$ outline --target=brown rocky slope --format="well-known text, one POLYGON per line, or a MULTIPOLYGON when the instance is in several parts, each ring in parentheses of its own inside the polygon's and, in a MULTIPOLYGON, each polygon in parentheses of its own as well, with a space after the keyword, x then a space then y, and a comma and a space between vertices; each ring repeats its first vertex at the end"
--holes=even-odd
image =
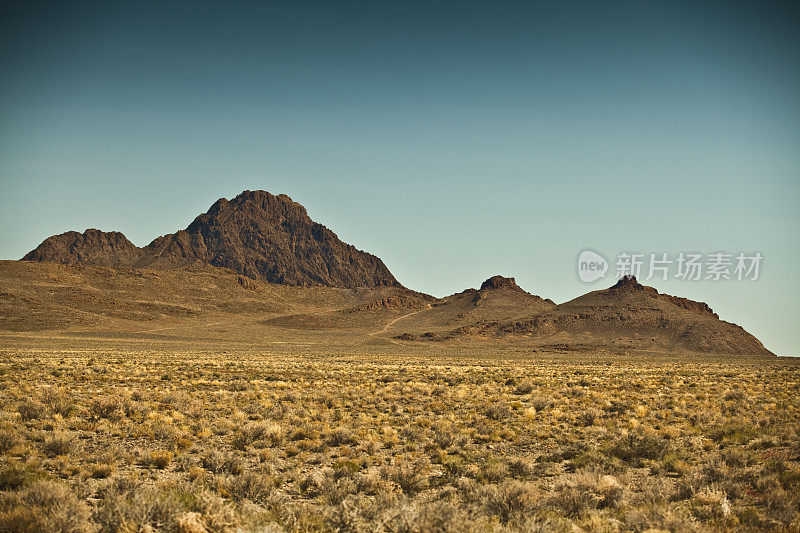
POLYGON ((55 262, 65 264, 87 264, 112 267, 129 265, 139 257, 141 250, 127 239, 121 232, 105 232, 95 229, 88 229, 82 234, 75 231, 71 231, 50 237, 23 258, 23 260, 46 262, 55 262))
POLYGON ((547 311, 556 306, 552 301, 529 293, 518 286, 512 277, 492 276, 481 284, 480 289, 469 289, 432 302, 430 308, 404 320, 400 331, 428 333, 428 337, 438 337, 455 329, 477 323, 492 322, 497 323, 517 320, 547 311))
POLYGON ((774 355, 761 342, 738 325, 721 320, 706 303, 659 293, 655 288, 642 285, 632 276, 621 279, 609 289, 594 291, 557 306, 530 313, 526 317, 510 320, 480 320, 452 330, 443 335, 434 331, 423 332, 410 330, 397 338, 408 340, 423 339, 443 340, 469 336, 486 336, 507 335, 529 337, 534 345, 549 346, 561 346, 567 349, 589 349, 603 347, 640 349, 747 355, 774 355))
POLYGON ((220 199, 183 230, 157 238, 141 249, 120 233, 93 229, 51 236, 14 266, 6 265, 0 275, 0 329, 29 330, 78 327, 137 328, 140 322, 206 320, 209 312, 239 317, 250 312, 254 329, 367 331, 372 341, 394 337, 406 340, 437 340, 506 337, 521 340, 532 347, 563 347, 568 350, 634 350, 761 355, 774 355, 740 326, 720 320, 707 304, 660 293, 637 282, 635 278, 624 278, 611 288, 591 292, 560 305, 522 290, 511 277, 492 276, 477 289, 471 289, 440 299, 406 289, 395 279, 380 259, 344 243, 331 231, 310 219, 304 207, 284 195, 275 196, 264 191, 245 191, 231 200, 220 199), (306 303, 303 290, 291 286, 275 301, 272 296, 279 285, 313 287, 324 291, 306 303), (261 286, 265 299, 248 297, 243 308, 238 295, 244 289, 249 294, 261 286), (168 302, 159 297, 171 283, 182 289, 168 302), (235 289, 208 294, 209 280, 235 289), (162 279, 153 273, 170 273, 162 279), (51 276, 68 281, 52 282, 51 276), (60 265, 63 270, 46 270, 60 265))
POLYGON ((328 228, 311 220, 304 207, 285 195, 273 195, 264 191, 245 191, 232 200, 220 199, 205 213, 200 215, 184 230, 157 238, 144 248, 138 248, 120 233, 91 229, 82 234, 71 232, 51 237, 25 256, 24 260, 120 267, 168 269, 185 266, 197 261, 215 266, 225 267, 251 278, 289 285, 312 286, 316 285, 349 288, 389 286, 401 286, 380 259, 343 242, 328 228))

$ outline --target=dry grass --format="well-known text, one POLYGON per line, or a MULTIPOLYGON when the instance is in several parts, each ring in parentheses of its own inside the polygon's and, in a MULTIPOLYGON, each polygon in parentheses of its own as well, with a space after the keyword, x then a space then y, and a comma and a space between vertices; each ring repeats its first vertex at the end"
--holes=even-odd
POLYGON ((800 526, 800 366, 792 360, 641 360, 495 354, 483 356, 457 351, 412 355, 271 354, 257 349, 175 347, 169 350, 87 343, 79 348, 3 348, 0 372, 0 531, 428 531, 566 531, 576 526, 590 531, 643 530, 797 530, 800 526))

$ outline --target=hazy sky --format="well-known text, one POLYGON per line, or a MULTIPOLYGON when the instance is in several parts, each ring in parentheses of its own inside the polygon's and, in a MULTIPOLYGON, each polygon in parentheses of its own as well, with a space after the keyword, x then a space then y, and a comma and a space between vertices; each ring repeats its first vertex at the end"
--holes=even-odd
POLYGON ((186 226, 217 199, 253 188, 288 194, 345 241, 378 255, 404 285, 440 296, 476 286, 493 273, 515 276, 524 289, 561 302, 612 283, 610 278, 587 286, 576 277, 576 257, 583 248, 597 249, 612 261, 617 252, 760 252, 764 257, 759 281, 651 281, 661 291, 708 302, 723 319, 739 323, 777 353, 800 355, 800 238, 800 9, 773 2, 402 2, 192 2, 2 3, 0 27, 0 258, 18 259, 50 234, 93 227, 124 232, 137 246, 186 226))

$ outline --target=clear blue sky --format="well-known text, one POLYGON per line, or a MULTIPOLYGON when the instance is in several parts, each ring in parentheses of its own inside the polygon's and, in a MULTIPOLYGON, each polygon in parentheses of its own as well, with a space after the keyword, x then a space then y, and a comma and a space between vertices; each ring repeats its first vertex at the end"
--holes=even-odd
POLYGON ((708 302, 723 318, 741 324, 777 353, 800 355, 800 238, 800 12, 795 5, 772 2, 498 2, 192 2, 2 3, 0 31, 0 258, 17 259, 51 234, 94 227, 124 232, 136 245, 184 227, 215 200, 253 188, 288 194, 346 241, 380 256, 404 285, 440 296, 461 290, 497 273, 514 276, 525 289, 561 302, 608 283, 584 285, 576 278, 576 255, 587 246, 611 256, 622 250, 649 252, 761 252, 765 258, 759 282, 653 282, 659 290, 708 302))

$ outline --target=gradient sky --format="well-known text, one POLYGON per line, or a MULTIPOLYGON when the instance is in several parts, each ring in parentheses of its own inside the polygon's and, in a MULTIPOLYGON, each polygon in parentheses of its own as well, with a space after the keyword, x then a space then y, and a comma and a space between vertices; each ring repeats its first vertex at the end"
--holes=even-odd
POLYGON ((800 9, 776 2, 403 2, 190 2, 4 3, 0 11, 0 258, 17 259, 52 234, 92 227, 121 231, 138 246, 183 227, 217 200, 253 188, 288 194, 344 240, 379 256, 404 285, 440 296, 476 286, 493 273, 514 276, 523 288, 559 302, 610 284, 610 279, 587 286, 578 280, 575 263, 579 251, 592 247, 612 259, 617 252, 761 252, 765 259, 758 282, 651 282, 661 291, 708 302, 723 319, 739 323, 779 354, 800 355, 800 238, 800 9))

